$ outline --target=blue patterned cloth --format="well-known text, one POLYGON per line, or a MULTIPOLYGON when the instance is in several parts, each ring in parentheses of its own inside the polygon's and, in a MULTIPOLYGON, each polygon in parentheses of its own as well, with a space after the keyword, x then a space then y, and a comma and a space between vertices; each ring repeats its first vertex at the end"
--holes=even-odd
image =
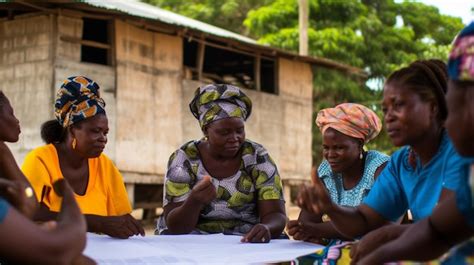
POLYGON ((324 160, 318 168, 318 174, 328 190, 333 202, 339 205, 354 207, 362 203, 363 200, 370 190, 374 182, 374 175, 377 169, 384 163, 388 161, 390 157, 384 154, 374 150, 371 150, 367 152, 365 163, 363 176, 357 185, 351 189, 348 190, 344 189, 343 182, 343 178, 341 174, 332 172, 331 168, 327 160, 324 160))
POLYGON ((61 125, 66 128, 76 123, 99 114, 105 114, 105 102, 100 96, 99 85, 92 80, 82 76, 74 76, 66 79, 57 92, 55 102, 55 114, 56 118, 61 125))

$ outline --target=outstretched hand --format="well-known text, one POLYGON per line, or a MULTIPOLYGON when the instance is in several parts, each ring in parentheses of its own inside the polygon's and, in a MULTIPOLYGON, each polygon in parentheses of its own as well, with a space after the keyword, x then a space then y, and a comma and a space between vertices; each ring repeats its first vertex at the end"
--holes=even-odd
POLYGON ((200 204, 204 205, 208 204, 217 197, 217 193, 210 176, 204 176, 202 180, 197 183, 193 188, 190 195, 190 199, 200 203, 200 204))
POLYGON ((254 226, 246 235, 242 237, 241 242, 248 243, 269 243, 271 239, 271 233, 269 228, 267 225, 259 223, 254 226))
POLYGON ((306 185, 302 185, 297 200, 297 205, 301 208, 313 214, 318 214, 322 215, 326 213, 334 205, 325 186, 317 176, 316 168, 313 167, 311 173, 311 177, 313 181, 313 186, 306 185))

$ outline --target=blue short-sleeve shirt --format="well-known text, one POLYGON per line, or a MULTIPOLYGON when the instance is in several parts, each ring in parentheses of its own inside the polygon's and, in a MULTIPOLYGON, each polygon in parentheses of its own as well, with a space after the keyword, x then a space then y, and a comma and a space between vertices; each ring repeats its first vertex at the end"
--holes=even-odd
POLYGON ((0 197, 0 223, 2 223, 8 212, 9 205, 7 201, 0 197))
POLYGON ((388 220, 395 221, 403 215, 409 208, 415 222, 430 215, 438 201, 443 188, 451 190, 457 193, 463 190, 463 185, 462 170, 466 164, 467 159, 460 156, 456 151, 446 133, 444 133, 437 153, 426 165, 422 166, 418 157, 416 160, 416 168, 413 168, 408 161, 410 150, 407 146, 402 148, 393 154, 385 169, 383 170, 363 203, 370 207, 388 220))
POLYGON ((464 187, 461 192, 456 193, 457 204, 458 208, 465 217, 468 223, 473 230, 474 228, 474 199, 472 195, 474 191, 474 164, 468 164, 463 168, 463 172, 464 176, 463 175, 464 187))

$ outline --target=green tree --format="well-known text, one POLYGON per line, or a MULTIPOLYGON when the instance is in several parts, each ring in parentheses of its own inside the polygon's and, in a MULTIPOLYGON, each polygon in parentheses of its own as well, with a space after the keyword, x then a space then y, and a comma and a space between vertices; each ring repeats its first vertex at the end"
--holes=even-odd
POLYGON ((226 29, 235 32, 243 34, 246 34, 246 29, 242 23, 245 19, 249 10, 261 7, 271 2, 271 0, 142 0, 142 1, 176 13, 226 29))
MULTIPOLYGON (((438 8, 415 2, 396 3, 392 0, 347 0, 343 1, 323 0, 309 0, 310 17, 308 35, 309 54, 339 61, 362 68, 367 72, 369 81, 378 86, 370 88, 358 78, 349 77, 339 72, 317 68, 314 72, 314 118, 318 110, 344 102, 357 102, 370 107, 382 117, 380 110, 381 87, 386 76, 395 70, 417 59, 426 58, 435 58, 446 59, 452 39, 463 26, 461 19, 440 14, 438 8)), ((244 23, 251 35, 258 38, 260 43, 294 51, 298 51, 298 11, 297 0, 277 0, 269 4, 250 11, 244 23)), ((384 132, 367 147, 391 153, 394 149, 384 132)), ((313 162, 318 163, 321 158, 321 136, 319 130, 313 127, 313 162)))

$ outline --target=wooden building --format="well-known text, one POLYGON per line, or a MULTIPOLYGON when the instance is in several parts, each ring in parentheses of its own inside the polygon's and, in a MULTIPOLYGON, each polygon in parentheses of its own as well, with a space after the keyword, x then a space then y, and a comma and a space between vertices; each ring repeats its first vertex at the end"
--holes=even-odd
POLYGON ((242 87, 255 104, 252 114, 246 125, 247 137, 264 145, 277 163, 285 185, 309 179, 311 163, 311 144, 313 72, 324 66, 351 74, 358 73, 358 69, 326 59, 303 56, 257 44, 255 40, 134 0, 80 1, 12 1, 0 4, 0 87, 11 100, 22 127, 20 142, 11 146, 19 164, 29 150, 43 144, 40 138, 40 125, 52 117, 55 92, 66 77, 84 74, 99 83, 106 101, 110 130, 106 153, 113 159, 125 178, 131 201, 136 202, 135 207, 150 207, 161 201, 161 190, 158 186, 162 184, 169 155, 186 141, 202 137, 198 123, 189 111, 188 105, 196 88, 205 83, 230 83, 242 87))

